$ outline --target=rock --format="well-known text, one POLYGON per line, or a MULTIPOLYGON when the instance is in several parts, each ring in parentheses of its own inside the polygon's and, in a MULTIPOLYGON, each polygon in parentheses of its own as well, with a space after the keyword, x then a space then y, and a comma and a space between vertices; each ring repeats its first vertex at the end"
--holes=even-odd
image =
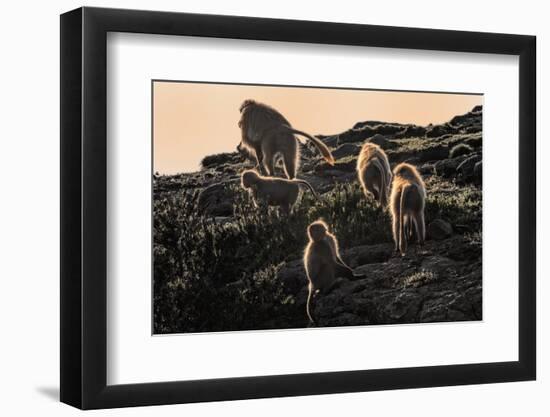
POLYGON ((325 175, 341 175, 346 173, 355 172, 357 162, 355 158, 349 161, 343 162, 336 161, 334 165, 331 165, 323 161, 317 164, 314 169, 314 172, 325 175))
POLYGON ((339 143, 349 143, 362 142, 369 138, 374 136, 378 134, 385 136, 391 136, 396 134, 403 129, 402 125, 384 124, 374 126, 364 125, 363 127, 355 128, 351 129, 344 132, 339 135, 339 143))
POLYGON ((223 153, 212 155, 207 156, 202 159, 201 164, 203 169, 209 168, 220 165, 226 163, 231 163, 233 164, 244 161, 244 157, 237 152, 231 153, 223 153))
POLYGON ((384 136, 380 134, 377 134, 367 140, 368 143, 373 143, 379 146, 383 149, 388 149, 390 143, 384 136))
POLYGON ((445 256, 447 250, 459 250, 463 253, 468 253, 463 249, 470 244, 460 235, 440 241, 427 241, 420 256, 392 256, 376 262, 369 254, 392 249, 392 244, 384 244, 356 247, 345 252, 345 260, 357 273, 364 274, 364 278, 353 280, 340 279, 334 289, 327 294, 318 296, 314 305, 313 312, 320 326, 367 324, 380 324, 472 320, 481 320, 481 252, 471 252, 468 258, 457 260, 445 256), (359 262, 370 262, 360 266, 354 266, 359 262), (367 253, 363 260, 357 257, 367 253), (442 252, 436 254, 434 250, 442 252))
POLYGON ((482 138, 481 134, 476 134, 478 135, 473 135, 464 139, 462 143, 463 143, 476 149, 481 147, 482 145, 482 138))
POLYGON ((366 126, 371 126, 369 127, 385 124, 385 122, 379 121, 361 121, 363 122, 358 122, 354 124, 353 128, 356 129, 360 129, 366 126))
POLYGON ((435 172, 434 164, 428 163, 426 163, 422 165, 418 167, 417 166, 418 171, 423 177, 433 175, 435 172))
POLYGON ((337 148, 336 150, 332 151, 332 154, 335 159, 340 159, 348 156, 352 156, 352 155, 356 156, 358 155, 361 148, 357 145, 350 143, 346 143, 337 148))
POLYGON ((285 266, 280 269, 277 274, 277 279, 281 281, 285 287, 288 292, 292 294, 298 293, 307 283, 307 278, 303 264, 303 261, 300 259, 292 261, 286 263, 285 266))
POLYGON ((202 190, 199 196, 198 203, 198 208, 204 216, 215 217, 220 217, 231 216, 233 213, 233 206, 235 194, 228 181, 211 185, 202 190))
POLYGON ((458 115, 452 118, 449 123, 454 126, 461 127, 469 126, 473 124, 481 124, 481 113, 474 112, 470 112, 463 115, 458 115))
POLYGON ((338 144, 348 143, 363 142, 365 139, 373 134, 370 127, 366 127, 361 129, 351 129, 346 131, 342 133, 338 136, 338 144))
POLYGON ((350 249, 343 252, 344 261, 348 262, 348 265, 353 268, 363 265, 369 264, 386 262, 393 256, 393 244, 383 243, 384 244, 358 246, 350 249))
POLYGON ((465 181, 469 181, 473 180, 474 170, 475 164, 481 160, 481 154, 475 154, 465 159, 457 168, 457 173, 461 180, 465 181))
POLYGON ((469 126, 464 129, 464 132, 468 134, 480 132, 482 131, 482 127, 481 124, 475 124, 470 126, 469 126))
POLYGON ((422 149, 417 152, 420 162, 425 162, 443 159, 449 156, 449 150, 448 146, 444 145, 433 145, 435 146, 430 146, 422 149))
POLYGON ((427 230, 428 237, 435 240, 442 240, 447 238, 451 236, 453 231, 452 225, 447 222, 441 219, 435 219, 428 225, 427 230))
POLYGON ((481 105, 476 105, 471 111, 472 113, 481 112, 483 108, 483 106, 481 105))
POLYGON ((413 125, 408 125, 406 128, 396 134, 395 133, 395 138, 421 137, 425 137, 427 131, 425 127, 413 125))
POLYGON ((474 151, 472 147, 466 144, 462 143, 455 145, 451 150, 449 154, 449 158, 456 158, 456 157, 470 154, 474 151))
POLYGON ((371 135, 377 134, 388 135, 393 135, 403 130, 404 125, 396 123, 387 123, 376 121, 369 121, 365 122, 359 122, 354 125, 353 129, 360 130, 367 132, 371 132, 371 135))
POLYGON ((454 127, 448 124, 443 124, 445 125, 436 125, 429 128, 426 132, 426 137, 429 138, 435 138, 451 133, 456 133, 457 131, 458 130, 454 127))
POLYGON ((445 159, 437 161, 434 165, 434 169, 436 174, 442 177, 447 178, 455 177, 457 172, 457 168, 459 165, 465 158, 464 156, 456 158, 450 159, 445 159))
POLYGON ((449 156, 449 147, 445 144, 434 143, 417 149, 407 149, 403 150, 399 149, 390 149, 387 153, 389 161, 392 163, 406 162, 417 165, 423 163, 445 159, 449 156))
POLYGON ((482 168, 482 161, 478 161, 474 166, 473 175, 474 179, 473 177, 474 182, 478 185, 481 185, 482 183, 482 173, 483 169, 482 168))
POLYGON ((318 135, 317 137, 321 140, 328 146, 330 147, 334 147, 338 146, 339 142, 339 135, 326 136, 318 135))

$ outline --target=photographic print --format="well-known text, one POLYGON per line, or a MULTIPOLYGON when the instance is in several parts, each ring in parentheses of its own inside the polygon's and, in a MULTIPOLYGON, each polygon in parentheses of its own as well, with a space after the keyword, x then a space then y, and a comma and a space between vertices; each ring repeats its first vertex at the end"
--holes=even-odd
POLYGON ((482 321, 482 124, 483 94, 468 92, 433 92, 189 82, 176 80, 152 80, 153 217, 153 334, 165 334, 446 322, 482 321))

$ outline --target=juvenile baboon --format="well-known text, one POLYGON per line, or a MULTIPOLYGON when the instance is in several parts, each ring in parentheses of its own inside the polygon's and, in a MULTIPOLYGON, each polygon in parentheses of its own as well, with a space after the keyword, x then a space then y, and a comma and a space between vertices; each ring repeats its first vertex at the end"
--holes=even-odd
POLYGON ((308 187, 315 197, 320 200, 320 198, 311 185, 306 180, 292 179, 293 180, 271 177, 266 177, 259 174, 254 170, 245 170, 241 175, 241 181, 242 187, 250 191, 254 199, 256 206, 278 206, 287 214, 290 212, 298 197, 300 185, 304 185, 308 187))
POLYGON ((365 195, 372 194, 374 198, 381 206, 385 207, 388 202, 388 197, 392 176, 390 165, 386 154, 380 146, 372 143, 365 143, 361 150, 357 162, 357 174, 365 195))
POLYGON ((307 315, 312 323, 316 323, 313 317, 311 304, 317 292, 326 293, 331 289, 335 282, 337 277, 342 277, 351 279, 355 277, 352 269, 344 263, 340 255, 338 243, 336 237, 328 231, 328 226, 323 220, 317 220, 309 225, 307 230, 309 239, 309 243, 306 247, 304 255, 304 265, 309 282, 308 287, 309 291, 306 308, 307 315))
POLYGON ((285 117, 272 107, 249 99, 244 101, 240 107, 241 117, 238 124, 241 129, 242 139, 237 148, 240 152, 244 148, 256 156, 256 169, 261 173, 265 172, 271 177, 274 173, 274 158, 276 154, 281 153, 286 176, 290 179, 295 178, 299 163, 298 146, 295 134, 303 136, 312 141, 328 163, 334 165, 334 159, 328 147, 320 140, 304 132, 293 128, 285 117))
POLYGON ((390 202, 393 225, 393 236, 395 244, 395 251, 400 251, 403 256, 406 252, 407 248, 407 240, 414 230, 418 243, 423 245, 425 238, 425 230, 424 211, 426 195, 425 185, 420 175, 415 167, 407 163, 401 163, 395 167, 393 174, 393 179, 390 202))

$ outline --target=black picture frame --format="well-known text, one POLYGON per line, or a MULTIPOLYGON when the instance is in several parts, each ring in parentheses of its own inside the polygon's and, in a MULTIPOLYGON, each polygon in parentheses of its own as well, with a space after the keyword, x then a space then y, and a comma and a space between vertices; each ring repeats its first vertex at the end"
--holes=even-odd
POLYGON ((291 396, 532 380, 536 378, 536 72, 536 38, 532 36, 288 20, 83 7, 61 15, 61 307, 61 401, 76 407, 87 409, 291 396), (106 40, 108 32, 121 32, 346 45, 515 55, 519 56, 519 314, 519 361, 505 362, 266 376, 119 385, 107 386, 106 300, 107 182, 106 40))

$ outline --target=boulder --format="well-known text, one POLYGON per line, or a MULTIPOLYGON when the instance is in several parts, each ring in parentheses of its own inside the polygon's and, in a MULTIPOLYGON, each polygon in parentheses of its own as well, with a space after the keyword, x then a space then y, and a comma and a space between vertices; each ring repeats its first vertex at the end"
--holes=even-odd
POLYGON ((449 154, 450 159, 451 158, 456 158, 456 157, 470 154, 474 151, 472 147, 466 144, 462 143, 455 145, 451 150, 449 154))
POLYGON ((337 147, 339 143, 339 135, 333 135, 329 136, 317 135, 317 139, 318 138, 329 147, 337 147))
POLYGON ((237 152, 231 153, 223 153, 206 156, 202 159, 201 164, 202 168, 205 169, 228 163, 235 164, 244 161, 244 156, 237 152))
POLYGON ((339 159, 344 158, 350 156, 356 156, 359 154, 361 147, 357 145, 350 143, 345 143, 336 149, 332 151, 332 154, 335 159, 339 159))
POLYGON ((478 161, 474 166, 473 175, 473 179, 476 184, 481 185, 482 181, 482 171, 483 173, 482 165, 482 161, 478 161))
POLYGON ((382 149, 386 149, 390 148, 390 142, 381 134, 376 134, 367 140, 368 143, 373 143, 381 147, 382 149))
POLYGON ((453 133, 453 129, 446 125, 435 125, 427 129, 426 133, 426 137, 431 138, 440 137, 446 134, 453 133))
POLYGON ((459 178, 465 181, 469 181, 473 180, 475 164, 481 160, 481 154, 476 154, 467 158, 462 162, 459 165, 456 170, 459 178))
POLYGON ((421 137, 425 137, 427 131, 425 127, 413 125, 408 125, 406 128, 396 134, 395 133, 395 138, 421 137))
POLYGON ((220 217, 231 216, 233 213, 233 206, 236 194, 229 181, 213 184, 203 189, 200 193, 198 200, 198 210, 204 215, 210 217, 220 217))
POLYGON ((441 219, 436 219, 429 223, 427 230, 427 234, 429 238, 436 240, 442 240, 447 238, 451 236, 453 232, 453 228, 452 228, 451 224, 441 219))

